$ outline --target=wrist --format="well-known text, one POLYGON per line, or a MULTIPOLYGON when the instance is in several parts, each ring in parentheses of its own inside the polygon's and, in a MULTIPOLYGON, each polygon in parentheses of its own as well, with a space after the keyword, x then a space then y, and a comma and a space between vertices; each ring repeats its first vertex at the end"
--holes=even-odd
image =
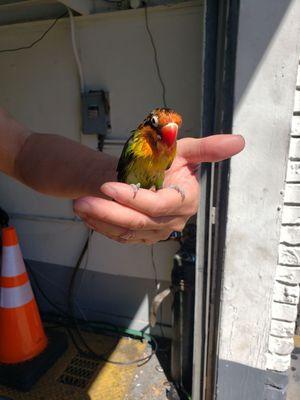
POLYGON ((27 138, 22 146, 15 163, 15 177, 23 183, 37 191, 50 195, 72 199, 88 195, 100 196, 100 188, 103 183, 110 180, 115 180, 117 160, 113 157, 101 152, 93 150, 76 142, 59 135, 49 134, 31 133, 27 138))
POLYGON ((117 158, 106 153, 102 152, 98 152, 92 151, 89 165, 86 165, 85 177, 83 181, 84 185, 81 196, 85 195, 102 196, 100 188, 104 183, 108 182, 117 181, 117 173, 116 171, 118 160, 117 158))

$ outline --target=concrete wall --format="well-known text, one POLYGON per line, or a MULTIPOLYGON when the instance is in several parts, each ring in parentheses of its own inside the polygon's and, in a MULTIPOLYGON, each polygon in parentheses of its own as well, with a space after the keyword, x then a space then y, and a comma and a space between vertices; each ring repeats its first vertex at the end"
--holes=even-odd
POLYGON ((282 397, 271 397, 284 394, 285 376, 279 384, 274 377, 269 382, 266 374, 273 292, 278 254, 279 237, 281 222, 281 206, 283 202, 282 190, 284 185, 298 64, 300 37, 300 1, 242 1, 240 3, 240 13, 235 88, 235 105, 233 125, 233 131, 242 133, 246 140, 246 150, 231 161, 228 219, 227 227, 219 343, 219 357, 217 383, 218 399, 230 400, 245 399, 276 399, 282 397))
MULTIPOLYGON (((106 89, 110 92, 112 129, 110 139, 125 139, 150 110, 162 104, 161 88, 157 77, 151 45, 146 31, 144 9, 113 12, 76 18, 76 31, 87 89, 106 89)), ((97 144, 96 137, 81 137, 80 97, 77 73, 71 46, 69 23, 67 18, 58 22, 45 38, 30 50, 0 54, 0 104, 35 131, 59 133, 95 148, 97 144)), ((149 23, 157 48, 161 71, 166 87, 167 103, 183 114, 184 125, 181 132, 182 136, 200 135, 201 54, 203 9, 200 1, 170 6, 149 8, 149 23)), ((139 329, 147 324, 149 287, 154 276, 149 247, 140 245, 124 246, 113 242, 99 235, 93 235, 86 269, 95 272, 94 279, 106 279, 108 275, 117 277, 119 286, 124 276, 124 284, 131 288, 126 295, 131 297, 131 308, 126 311, 121 291, 115 290, 115 313, 128 319, 139 313, 139 329), (135 295, 135 289, 140 283, 145 289, 145 299, 135 295)), ((24 256, 40 263, 39 272, 47 276, 42 282, 50 286, 49 273, 60 276, 59 266, 74 267, 87 233, 81 222, 19 219, 13 220, 19 232, 24 256)), ((2 207, 12 213, 40 215, 48 217, 73 218, 71 202, 39 194, 2 175, 0 179, 0 202, 2 207)), ((46 21, 0 27, 0 49, 17 47, 30 43, 44 32, 50 23, 46 21)), ((177 248, 177 244, 170 242, 154 245, 154 253, 159 279, 168 283, 172 266, 172 257, 177 248)), ((94 298, 94 309, 101 308, 107 299, 106 294, 98 293, 98 297, 94 298)), ((120 146, 105 145, 104 150, 118 156, 121 150, 120 146)), ((166 314, 166 322, 170 322, 170 309, 166 314)), ((56 282, 64 288, 68 282, 56 282)), ((81 299, 84 307, 84 294, 81 299)))

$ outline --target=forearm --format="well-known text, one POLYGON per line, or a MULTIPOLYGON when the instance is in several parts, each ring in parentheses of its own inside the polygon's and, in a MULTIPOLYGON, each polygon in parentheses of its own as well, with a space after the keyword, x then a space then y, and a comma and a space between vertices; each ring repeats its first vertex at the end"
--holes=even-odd
POLYGON ((104 182, 116 180, 116 168, 117 160, 113 157, 101 152, 93 150, 78 143, 61 136, 50 134, 45 134, 31 133, 26 139, 15 160, 14 173, 14 177, 37 191, 50 195, 72 199, 87 195, 99 195, 99 188, 104 182))
POLYGON ((12 118, 10 116, 6 111, 0 108, 0 171, 10 176, 15 176, 15 164, 16 158, 24 144, 27 138, 30 134, 29 130, 12 118))

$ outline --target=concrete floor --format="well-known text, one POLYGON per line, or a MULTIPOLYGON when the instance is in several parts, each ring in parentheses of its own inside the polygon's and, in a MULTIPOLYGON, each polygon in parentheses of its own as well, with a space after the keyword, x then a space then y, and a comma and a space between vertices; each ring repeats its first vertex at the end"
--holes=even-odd
POLYGON ((295 337, 295 348, 292 354, 291 365, 289 379, 288 391, 287 396, 287 400, 299 400, 300 398, 300 336, 296 336, 298 337, 295 337))
POLYGON ((143 366, 137 369, 130 389, 123 400, 166 400, 166 390, 168 386, 168 380, 163 369, 162 369, 159 361, 157 357, 153 356, 149 362, 143 366))
MULTIPOLYGON (((170 354, 170 341, 162 338, 159 342, 157 353, 153 355, 149 362, 143 364, 121 365, 115 364, 95 358, 87 357, 80 353, 71 340, 66 351, 57 361, 28 392, 20 392, 15 389, 0 385, 0 399, 11 400, 98 400, 166 400, 166 390, 169 386, 170 354)), ((126 337, 116 337, 81 331, 87 343, 98 353, 102 353, 112 362, 126 362, 146 357, 151 351, 149 344, 126 337)))
POLYGON ((159 343, 162 350, 158 350, 157 354, 153 356, 149 362, 135 370, 135 375, 130 388, 124 400, 167 400, 166 391, 170 386, 169 384, 170 358, 170 341, 162 339, 159 343))

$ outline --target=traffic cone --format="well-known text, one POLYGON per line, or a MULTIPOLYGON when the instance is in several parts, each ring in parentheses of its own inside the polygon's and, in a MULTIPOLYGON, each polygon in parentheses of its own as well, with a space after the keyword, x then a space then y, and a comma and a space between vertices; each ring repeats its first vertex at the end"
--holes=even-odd
POLYGON ((12 227, 7 227, 2 229, 2 264, 0 280, 0 363, 7 364, 14 364, 23 362, 34 358, 46 349, 48 341, 43 328, 39 312, 32 290, 19 245, 16 230, 12 227))

